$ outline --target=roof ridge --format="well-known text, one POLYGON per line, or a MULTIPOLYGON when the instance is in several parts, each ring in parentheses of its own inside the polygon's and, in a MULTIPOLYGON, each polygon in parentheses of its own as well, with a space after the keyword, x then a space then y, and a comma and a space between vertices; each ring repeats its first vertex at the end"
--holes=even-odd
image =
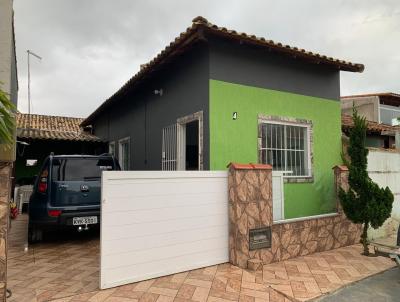
POLYGON ((183 47, 199 38, 193 35, 201 28, 204 28, 210 31, 210 32, 237 39, 241 41, 246 40, 250 43, 266 47, 293 57, 305 60, 312 60, 311 64, 325 64, 341 70, 356 72, 362 72, 365 65, 337 59, 302 49, 303 48, 294 47, 260 37, 253 35, 249 35, 245 33, 240 33, 235 30, 229 30, 224 27, 220 27, 211 23, 206 18, 198 16, 193 19, 190 27, 189 27, 171 42, 152 59, 146 63, 140 65, 139 71, 132 76, 126 83, 108 98, 80 124, 86 125, 111 101, 128 89, 128 87, 134 84, 148 73, 152 71, 157 64, 162 64, 168 56, 173 55, 173 51, 180 46, 183 47))
POLYGON ((352 63, 348 61, 336 59, 332 57, 330 57, 301 48, 295 46, 291 46, 287 44, 284 44, 280 42, 276 42, 272 40, 268 40, 264 37, 258 37, 255 35, 249 35, 243 32, 239 32, 232 29, 228 29, 224 27, 220 27, 217 25, 210 22, 205 18, 201 16, 196 16, 192 21, 192 25, 203 25, 211 29, 217 30, 231 34, 239 35, 245 38, 250 38, 256 40, 260 42, 269 44, 270 46, 279 48, 299 52, 305 55, 313 55, 322 59, 327 60, 333 62, 338 62, 344 64, 349 64, 354 66, 358 66, 362 69, 357 71, 362 72, 364 69, 364 65, 359 63, 352 63))
POLYGON ((54 129, 56 130, 45 128, 33 128, 17 127, 17 129, 24 129, 32 131, 48 131, 52 132, 67 133, 75 133, 79 134, 80 133, 84 133, 91 134, 91 133, 84 130, 85 129, 81 127, 80 126, 79 131, 67 130, 62 130, 54 129))
POLYGON ((79 119, 83 120, 86 118, 84 117, 72 117, 68 116, 52 115, 39 114, 27 113, 23 113, 18 111, 17 114, 18 115, 31 116, 48 117, 62 118, 73 119, 79 119))

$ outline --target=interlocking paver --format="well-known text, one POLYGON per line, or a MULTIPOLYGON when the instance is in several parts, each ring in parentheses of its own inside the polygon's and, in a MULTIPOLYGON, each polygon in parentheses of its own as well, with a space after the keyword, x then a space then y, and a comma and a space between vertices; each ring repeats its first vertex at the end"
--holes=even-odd
MULTIPOLYGON (((227 263, 130 284, 107 290, 99 291, 99 239, 79 240, 75 242, 45 243, 37 245, 24 252, 25 239, 20 233, 15 236, 10 235, 8 267, 8 287, 14 292, 9 302, 20 301, 96 302, 230 302, 234 301, 247 302, 284 302, 309 300, 337 289, 343 286, 394 266, 394 262, 382 257, 366 257, 361 255, 362 247, 358 245, 346 247, 287 260, 281 262, 264 265, 261 270, 255 272, 240 269, 227 263)), ((14 232, 27 232, 19 225, 10 231, 14 232)), ((26 217, 22 216, 19 223, 26 223, 26 217)))
POLYGON ((207 301, 210 291, 210 289, 206 288, 197 287, 194 292, 191 299, 194 301, 203 302, 207 301))

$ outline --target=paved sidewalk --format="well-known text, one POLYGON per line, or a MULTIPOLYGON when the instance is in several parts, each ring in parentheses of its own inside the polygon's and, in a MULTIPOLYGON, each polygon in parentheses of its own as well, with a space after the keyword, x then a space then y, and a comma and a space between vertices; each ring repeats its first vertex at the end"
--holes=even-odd
POLYGON ((334 302, 339 301, 356 302, 360 301, 367 302, 396 302, 400 300, 400 271, 397 267, 368 278, 338 290, 334 293, 318 300, 322 302, 334 302))
POLYGON ((58 302, 87 301, 126 302, 188 302, 192 301, 203 302, 228 302, 232 301, 255 302, 287 302, 292 301, 268 286, 262 283, 262 279, 257 278, 256 274, 245 271, 229 264, 216 265, 205 268, 140 282, 111 289, 55 300, 58 302))
POLYGON ((334 291, 343 286, 383 271, 392 267, 395 265, 393 261, 387 258, 381 257, 367 257, 361 255, 362 249, 362 245, 354 245, 329 251, 317 253, 308 256, 300 257, 263 266, 263 281, 275 289, 299 300, 303 301, 321 296, 334 291))
POLYGON ((30 247, 28 252, 24 252, 26 237, 26 216, 21 216, 11 227, 8 263, 8 287, 13 291, 13 297, 7 301, 52 301, 65 302, 69 301, 114 302, 167 302, 172 301, 181 302, 198 301, 221 302, 228 301, 263 302, 306 300, 317 297, 351 283, 385 270, 395 265, 391 260, 381 257, 366 257, 361 255, 361 246, 357 245, 297 258, 263 266, 262 271, 250 272, 228 264, 223 264, 132 284, 101 291, 98 289, 99 279, 99 241, 97 236, 79 236, 79 239, 73 238, 41 243, 30 247))

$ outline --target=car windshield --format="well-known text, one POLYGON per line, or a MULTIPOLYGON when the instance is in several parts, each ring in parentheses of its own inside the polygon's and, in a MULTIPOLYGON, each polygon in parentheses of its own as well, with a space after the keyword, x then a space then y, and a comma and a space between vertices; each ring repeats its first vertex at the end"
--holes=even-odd
POLYGON ((114 170, 114 164, 111 158, 59 158, 53 159, 52 172, 52 181, 86 181, 99 180, 101 177, 101 171, 114 170))

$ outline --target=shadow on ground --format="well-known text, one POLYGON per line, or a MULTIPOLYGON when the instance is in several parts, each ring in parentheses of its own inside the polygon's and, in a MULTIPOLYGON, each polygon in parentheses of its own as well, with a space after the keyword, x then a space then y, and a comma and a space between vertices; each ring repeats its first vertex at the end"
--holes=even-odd
MULTIPOLYGON (((53 243, 63 243, 72 242, 77 243, 82 242, 93 239, 97 239, 100 237, 100 233, 99 228, 94 228, 87 231, 78 232, 74 227, 70 229, 64 229, 55 231, 45 232, 43 240, 38 244, 53 243)), ((37 244, 30 244, 31 247, 33 247, 37 244)))

